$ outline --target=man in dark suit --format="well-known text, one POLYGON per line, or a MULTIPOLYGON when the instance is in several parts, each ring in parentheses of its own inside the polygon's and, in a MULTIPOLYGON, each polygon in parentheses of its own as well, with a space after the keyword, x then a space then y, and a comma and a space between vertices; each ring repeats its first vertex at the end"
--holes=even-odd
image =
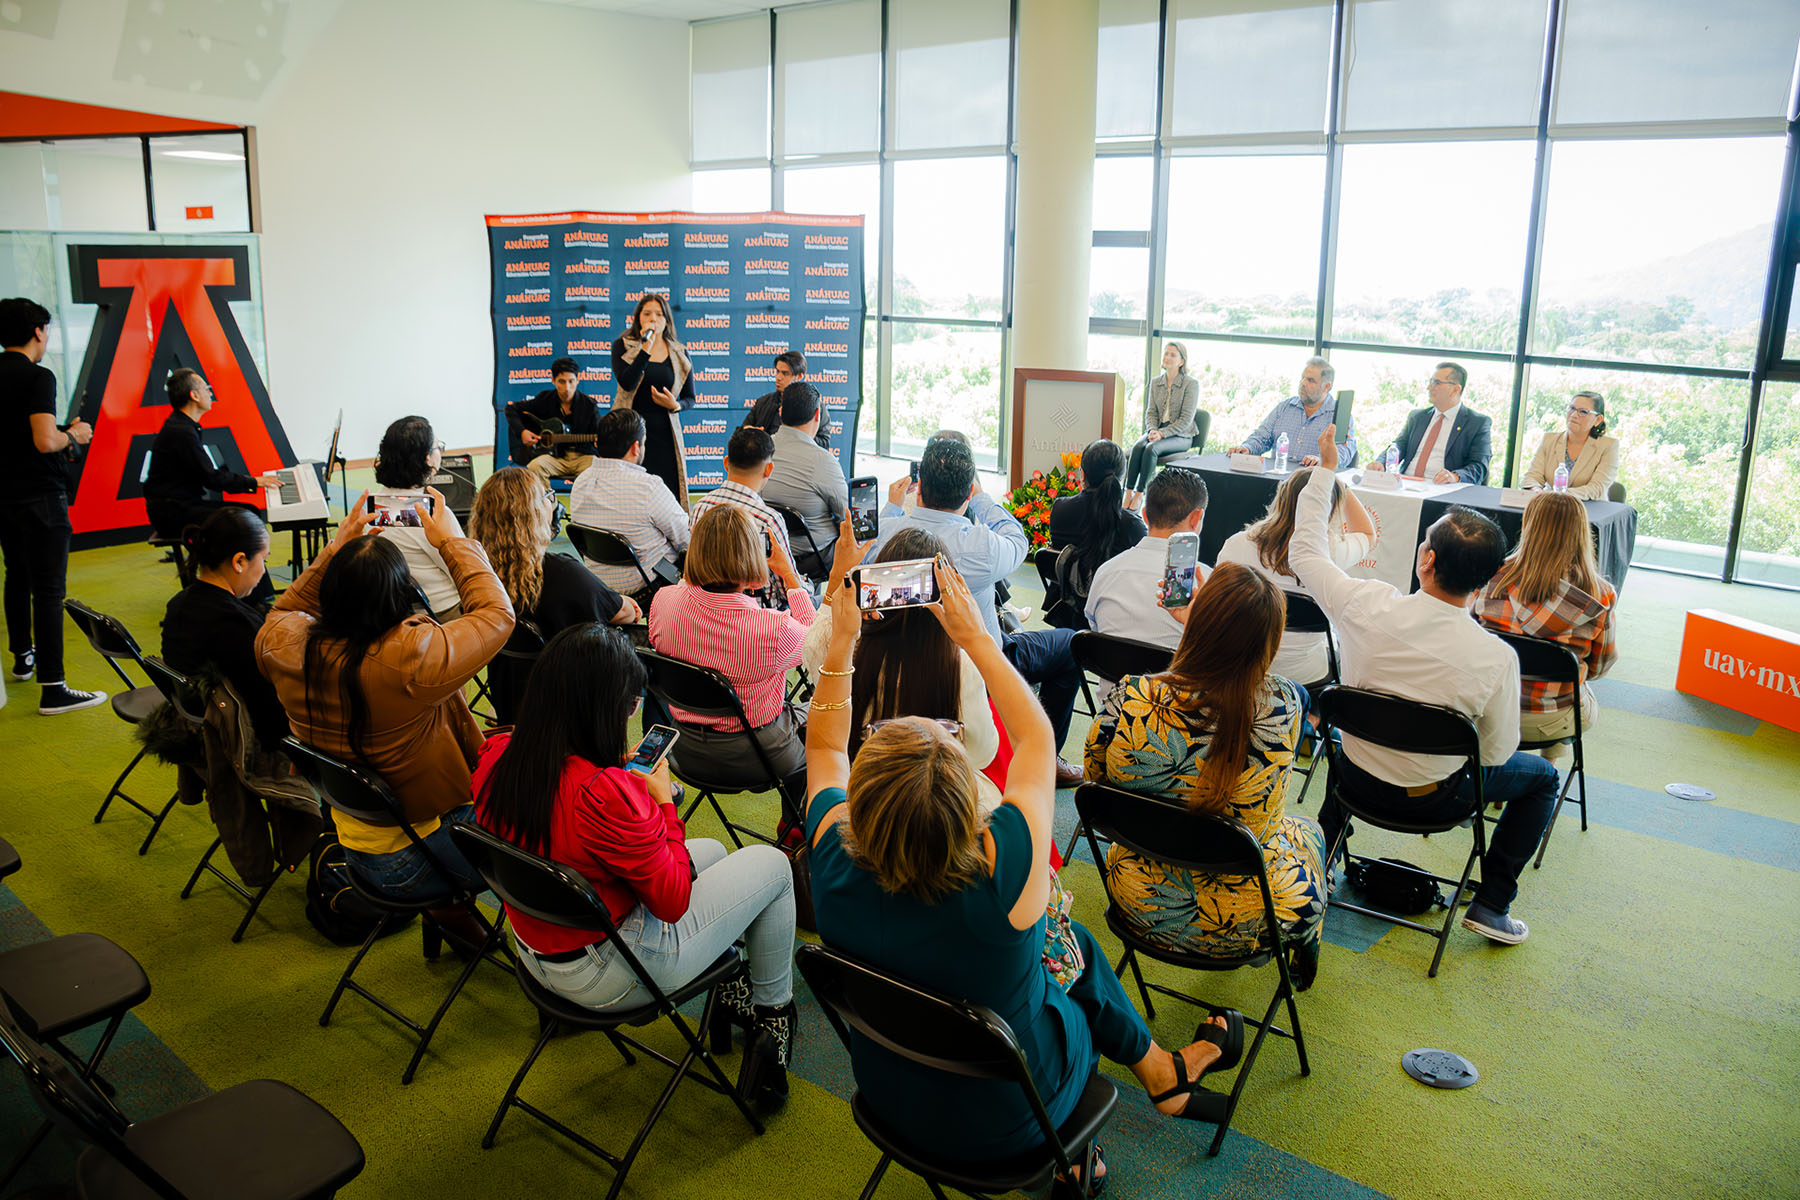
MULTIPOLYGON (((1400 452, 1400 468, 1403 474, 1442 483, 1460 481, 1479 485, 1486 482, 1491 454, 1491 418, 1468 409, 1461 403, 1468 372, 1461 366, 1451 362, 1439 363, 1427 387, 1431 406, 1411 413, 1396 444, 1400 452)), ((1371 464, 1371 469, 1382 470, 1379 457, 1371 464)))

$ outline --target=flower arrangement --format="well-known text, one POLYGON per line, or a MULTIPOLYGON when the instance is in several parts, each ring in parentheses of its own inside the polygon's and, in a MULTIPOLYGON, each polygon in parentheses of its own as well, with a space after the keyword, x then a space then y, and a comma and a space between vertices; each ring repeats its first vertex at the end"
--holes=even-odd
POLYGON ((1069 451, 1061 454, 1059 464, 1047 474, 1041 470, 1034 470, 1029 479, 1007 494, 1005 502, 1008 508, 1024 527, 1034 550, 1048 546, 1050 539, 1050 508, 1056 498, 1078 493, 1081 488, 1080 451, 1069 451))

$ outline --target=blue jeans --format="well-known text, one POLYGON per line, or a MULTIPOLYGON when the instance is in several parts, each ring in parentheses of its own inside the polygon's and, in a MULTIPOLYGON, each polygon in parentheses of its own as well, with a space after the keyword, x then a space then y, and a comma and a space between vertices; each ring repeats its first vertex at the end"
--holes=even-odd
POLYGON ((1039 702, 1051 722, 1055 745, 1059 753, 1068 733, 1075 700, 1081 688, 1081 673, 1073 658, 1072 643, 1075 631, 1070 629, 1047 629, 1004 635, 1003 650, 1009 660, 1027 682, 1039 684, 1039 702))
MULTIPOLYGON (((371 854, 345 848, 346 861, 368 885, 381 894, 405 901, 449 900, 452 889, 419 848, 411 843, 400 849, 386 854, 371 854)), ((474 822, 474 806, 465 804, 443 815, 437 829, 421 841, 456 881, 469 891, 479 894, 487 886, 456 846, 451 836, 451 823, 474 822)))
MULTIPOLYGON (((1502 765, 1482 768, 1484 801, 1504 804, 1502 815, 1489 832, 1476 902, 1504 915, 1518 892, 1518 877, 1540 842, 1549 823, 1560 781, 1555 765, 1534 753, 1516 752, 1502 765)), ((1467 813, 1475 800, 1474 780, 1466 778, 1458 790, 1417 797, 1362 770, 1340 751, 1333 762, 1364 808, 1403 819, 1424 821, 1467 813)), ((1329 849, 1347 820, 1342 809, 1329 794, 1319 814, 1329 849)))
MULTIPOLYGON (((786 855, 770 845, 752 844, 728 855, 720 841, 703 838, 685 842, 696 872, 687 912, 674 922, 664 922, 638 904, 618 922, 619 935, 657 986, 666 992, 682 986, 712 965, 740 937, 747 948, 754 1004, 773 1008, 791 1001, 795 919, 791 870, 786 855)), ((580 1006, 594 1009, 635 1008, 651 1002, 653 998, 610 939, 589 946, 581 957, 568 961, 545 961, 520 941, 513 934, 526 970, 548 989, 580 1006)))

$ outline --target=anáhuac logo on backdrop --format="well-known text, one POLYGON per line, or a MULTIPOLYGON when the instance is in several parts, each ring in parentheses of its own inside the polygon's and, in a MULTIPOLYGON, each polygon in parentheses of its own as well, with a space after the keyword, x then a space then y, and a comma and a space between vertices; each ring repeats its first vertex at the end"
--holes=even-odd
POLYGON ((846 289, 816 288, 806 288, 804 297, 806 302, 818 304, 848 305, 852 302, 850 292, 846 289))
POLYGON ((725 367, 695 367, 692 377, 696 383, 728 383, 730 379, 730 369, 725 367))
POLYGON ((684 264, 684 274, 689 276, 702 275, 724 276, 730 273, 729 263, 724 260, 714 259, 707 259, 697 262, 684 264))
POLYGON ((827 331, 848 332, 850 327, 850 319, 846 316, 826 316, 808 319, 805 323, 805 330, 810 331, 827 331))
POLYGON ((547 260, 518 260, 506 262, 503 272, 508 279, 530 277, 549 276, 550 264, 547 260))
POLYGON ((549 330, 551 326, 551 316, 547 313, 527 313, 523 314, 508 314, 505 319, 505 326, 508 331, 533 330, 549 330))
POLYGON ((550 299, 550 288, 529 288, 519 292, 506 294, 504 299, 507 304, 535 303, 548 303, 550 299))
POLYGON ((610 287, 586 285, 571 285, 564 288, 564 296, 565 302, 574 302, 582 300, 594 300, 604 302, 610 300, 610 287))
POLYGON ((1758 666, 1746 660, 1716 649, 1706 649, 1703 653, 1703 661, 1706 668, 1759 687, 1770 689, 1781 695, 1789 695, 1800 698, 1800 678, 1776 669, 1758 666))
POLYGON ((807 234, 804 238, 804 249, 812 250, 849 249, 849 236, 841 234, 807 234))
POLYGON ((686 287, 683 291, 684 303, 721 302, 730 300, 730 288, 696 287, 686 287))
POLYGON ((504 239, 502 248, 506 251, 535 250, 549 249, 549 233, 538 233, 536 234, 523 234, 516 238, 504 239))
POLYGON ((567 342, 567 353, 571 355, 578 353, 610 353, 611 342, 592 339, 580 339, 567 342))
POLYGON ((703 329, 729 329, 731 325, 729 314, 706 313, 684 319, 684 323, 686 330, 703 329))
POLYGON ((638 275, 664 275, 669 272, 670 260, 666 259, 649 259, 626 259, 624 266, 624 272, 627 276, 638 275))
POLYGON ((769 285, 765 284, 758 288, 749 290, 744 293, 743 300, 747 303, 787 303, 790 295, 790 289, 784 286, 769 285))
POLYGON ((809 358, 815 356, 823 358, 847 358, 849 349, 848 344, 841 342, 815 342, 809 341, 804 344, 803 351, 809 358))
POLYGON ((610 318, 607 314, 584 313, 579 315, 571 316, 565 320, 565 328, 571 329, 580 328, 587 328, 604 330, 612 328, 610 318))
POLYGON ((725 481, 725 473, 720 470, 711 470, 703 469, 689 471, 689 485, 698 487, 722 485, 725 481))
POLYGON ((776 231, 766 230, 746 238, 743 242, 744 248, 787 248, 790 243, 790 235, 784 231, 776 231))
POLYGON ((688 231, 684 235, 683 245, 687 248, 724 247, 728 246, 729 240, 728 234, 721 232, 688 231))
POLYGON ((578 262, 570 263, 564 267, 565 274, 607 274, 610 270, 610 263, 605 260, 584 258, 578 262))
POLYGON ((723 434, 727 432, 728 424, 725 420, 713 420, 709 419, 690 423, 684 427, 684 434, 702 435, 711 434, 723 434))
POLYGON ((701 392, 697 391, 695 395, 695 407, 729 407, 729 397, 722 393, 701 392))
POLYGON ((621 244, 626 249, 665 247, 669 246, 669 234, 665 232, 649 232, 625 238, 621 244))
POLYGON ((610 247, 609 234, 603 231, 573 230, 564 232, 563 243, 565 248, 584 245, 602 249, 610 247))
POLYGON ((785 275, 789 273, 790 265, 788 260, 763 257, 759 257, 746 260, 743 271, 747 275, 785 275))
POLYGON ((508 372, 508 382, 513 384, 534 383, 551 383, 551 374, 547 367, 539 368, 526 368, 514 369, 508 372))
POLYGON ((550 357, 553 352, 552 342, 531 342, 523 345, 510 348, 507 353, 509 358, 529 358, 550 357))
POLYGON ((788 341, 766 341, 746 347, 744 353, 749 356, 764 357, 773 357, 790 349, 788 341))
POLYGON ((804 269, 804 274, 808 276, 827 276, 848 277, 850 269, 848 262, 834 261, 827 261, 819 264, 809 264, 804 269))
POLYGON ((790 320, 789 315, 785 313, 750 313, 745 315, 745 328, 750 329, 778 329, 785 330, 789 328, 790 320))
POLYGON ((724 357, 730 354, 730 342, 709 340, 694 340, 685 343, 685 348, 690 358, 711 357, 724 357))

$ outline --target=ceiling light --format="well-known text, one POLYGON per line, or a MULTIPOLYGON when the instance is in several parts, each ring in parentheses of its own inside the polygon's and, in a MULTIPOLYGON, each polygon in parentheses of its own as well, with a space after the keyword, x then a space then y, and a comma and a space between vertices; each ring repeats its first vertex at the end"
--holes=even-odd
POLYGON ((242 162, 244 158, 243 154, 226 153, 203 150, 158 150, 158 155, 162 157, 224 162, 242 162))

